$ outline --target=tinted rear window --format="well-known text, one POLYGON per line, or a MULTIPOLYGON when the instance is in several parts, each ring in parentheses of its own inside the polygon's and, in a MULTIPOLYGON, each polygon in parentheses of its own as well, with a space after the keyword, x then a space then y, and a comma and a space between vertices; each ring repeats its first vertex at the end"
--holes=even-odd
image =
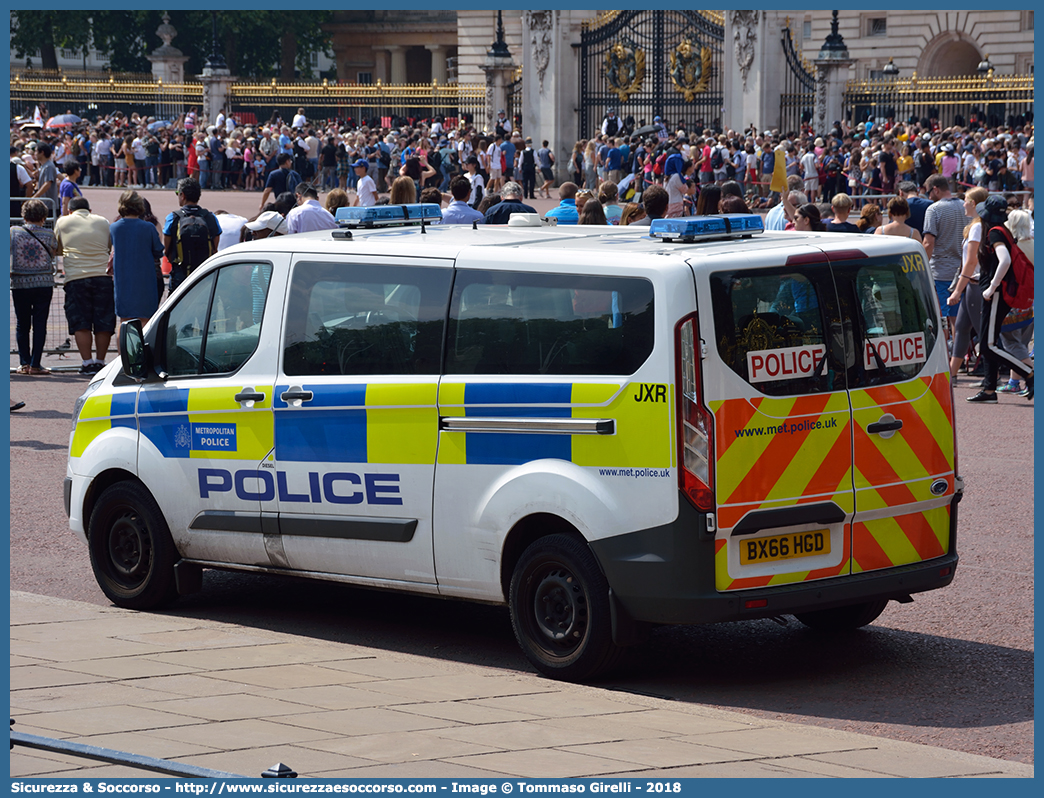
POLYGON ((508 272, 466 270, 457 272, 452 296, 446 364, 446 374, 587 374, 628 375, 634 373, 651 353, 654 341, 653 287, 649 281, 640 278, 523 274, 508 272))
POLYGON ((850 382, 853 386, 885 384, 906 381, 919 374, 935 344, 938 334, 933 281, 922 256, 913 254, 833 264, 842 312, 856 321, 857 355, 850 373, 850 382))
POLYGON ((844 375, 835 349, 831 352, 824 331, 838 326, 837 307, 829 270, 825 265, 807 269, 779 268, 717 272, 710 277, 718 354, 728 367, 763 393, 770 395, 797 395, 845 388, 844 375))

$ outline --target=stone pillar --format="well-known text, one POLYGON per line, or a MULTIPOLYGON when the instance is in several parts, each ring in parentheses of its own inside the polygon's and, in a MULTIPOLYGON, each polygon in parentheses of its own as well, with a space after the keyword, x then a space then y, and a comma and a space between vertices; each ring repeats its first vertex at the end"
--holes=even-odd
POLYGON ((447 66, 446 45, 435 44, 433 45, 425 45, 425 48, 431 52, 431 68, 432 80, 441 85, 447 84, 447 66))
POLYGON ((482 125, 485 132, 492 132, 496 125, 497 112, 502 108, 506 108, 507 86, 511 81, 515 69, 515 65, 504 39, 502 12, 498 12, 497 39, 491 46, 481 67, 485 74, 486 94, 485 110, 482 125))
POLYGON ((164 43, 147 57, 152 64, 152 74, 155 79, 164 83, 181 83, 185 80, 184 65, 188 59, 178 48, 172 46, 171 42, 177 35, 177 31, 170 23, 170 17, 164 12, 162 25, 157 29, 156 34, 164 43))
POLYGON ((398 85, 405 84, 407 76, 405 47, 397 45, 385 45, 384 49, 390 51, 391 62, 389 83, 398 85))
POLYGON ((522 128, 524 135, 531 137, 537 149, 545 139, 554 155, 556 183, 571 180, 569 162, 578 127, 579 86, 577 78, 579 71, 579 50, 570 45, 580 40, 582 21, 591 14, 581 10, 539 10, 522 12, 523 70, 522 84, 523 102, 522 128))
POLYGON ((202 112, 208 124, 212 124, 221 110, 229 108, 230 86, 239 79, 231 76, 228 70, 205 68, 199 78, 203 85, 203 103, 202 112))
POLYGON ((816 82, 813 120, 814 130, 817 135, 821 135, 830 129, 833 120, 842 120, 844 87, 852 62, 843 38, 838 31, 838 12, 833 10, 831 32, 826 38, 813 64, 815 68, 816 82))
POLYGON ((390 56, 385 47, 376 45, 372 47, 374 54, 374 65, 373 78, 374 82, 390 83, 390 56))
POLYGON ((183 95, 179 92, 171 92, 164 87, 173 84, 180 84, 184 82, 184 65, 188 59, 179 49, 172 46, 171 42, 178 32, 170 23, 170 17, 164 12, 163 21, 155 33, 164 43, 147 57, 152 64, 152 74, 157 83, 157 118, 173 120, 184 112, 183 95))

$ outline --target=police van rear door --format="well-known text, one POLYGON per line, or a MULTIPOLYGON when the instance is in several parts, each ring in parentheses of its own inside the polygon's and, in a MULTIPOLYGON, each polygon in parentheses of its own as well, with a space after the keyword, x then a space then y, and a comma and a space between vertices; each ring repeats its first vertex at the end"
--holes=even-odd
POLYGON ((854 509, 850 407, 846 387, 845 345, 846 325, 827 260, 820 250, 787 257, 765 257, 763 267, 729 257, 721 268, 694 263, 701 309, 700 330, 708 351, 702 361, 704 401, 715 418, 712 450, 716 512, 715 582, 719 591, 764 587, 844 575, 850 573, 850 522, 854 509))
POLYGON ((443 329, 452 276, 452 261, 420 258, 349 257, 300 254, 294 258, 280 347, 274 401, 275 447, 272 462, 277 482, 280 542, 286 566, 294 569, 416 584, 435 584, 431 529, 432 495, 438 433, 437 397, 443 329))
POLYGON ((855 514, 852 530, 852 572, 858 573, 920 562, 947 553, 951 547, 951 504, 955 490, 954 434, 948 360, 945 338, 941 333, 933 282, 920 247, 904 241, 888 242, 889 254, 877 254, 883 247, 863 253, 827 252, 836 278, 843 317, 853 319, 855 351, 848 370, 853 419, 855 514))

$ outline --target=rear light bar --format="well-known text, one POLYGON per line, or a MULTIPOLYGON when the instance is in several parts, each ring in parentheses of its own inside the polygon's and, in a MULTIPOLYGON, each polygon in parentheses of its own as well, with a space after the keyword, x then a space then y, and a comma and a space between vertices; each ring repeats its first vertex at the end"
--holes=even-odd
POLYGON ((700 511, 713 512, 715 502, 713 488, 713 418, 703 402, 701 354, 699 343, 697 314, 693 313, 682 320, 676 327, 676 362, 679 423, 679 487, 689 501, 700 511))

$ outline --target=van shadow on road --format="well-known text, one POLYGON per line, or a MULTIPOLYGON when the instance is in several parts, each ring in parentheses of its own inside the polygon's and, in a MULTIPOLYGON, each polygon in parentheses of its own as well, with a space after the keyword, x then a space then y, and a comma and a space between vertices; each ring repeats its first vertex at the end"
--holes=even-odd
MULTIPOLYGON (((1033 720, 1033 652, 875 626, 833 637, 810 631, 791 618, 785 628, 769 620, 656 629, 645 645, 635 648, 623 668, 595 685, 605 688, 740 710, 860 723, 971 730, 1033 720)), ((198 617, 303 636, 516 671, 530 669, 514 639, 507 610, 501 607, 368 590, 295 578, 206 571, 203 592, 183 598, 167 612, 184 617, 198 617)))

